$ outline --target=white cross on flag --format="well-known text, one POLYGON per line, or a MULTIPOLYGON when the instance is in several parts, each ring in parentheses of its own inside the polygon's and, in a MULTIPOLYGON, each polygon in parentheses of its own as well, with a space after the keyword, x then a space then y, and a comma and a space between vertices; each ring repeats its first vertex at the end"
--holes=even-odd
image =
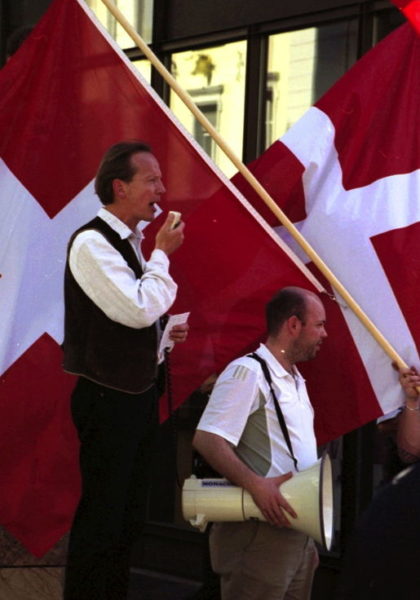
MULTIPOLYGON (((418 347, 420 336, 418 300, 420 293, 420 167, 419 137, 420 65, 419 39, 409 24, 405 24, 386 38, 354 65, 286 134, 251 165, 251 169, 327 265, 403 359, 419 368, 418 347)), ((354 315, 338 298, 340 308, 327 310, 327 329, 330 335, 316 361, 302 365, 315 408, 318 440, 327 441, 397 408, 402 402, 401 390, 389 359, 354 315), (351 339, 343 319, 351 332, 351 339)), ((288 233, 278 226, 278 233, 299 253, 288 233)), ((253 195, 239 178, 235 181, 250 200, 253 195)), ((253 205, 269 218, 259 199, 254 197, 253 205)))
MULTIPOLYGON (((141 79, 133 66, 80 0, 55 0, 33 33, 0 72, 0 395, 0 523, 34 554, 40 556, 68 530, 79 492, 77 444, 70 418, 69 399, 74 380, 62 372, 60 344, 63 336, 63 307, 62 284, 67 242, 71 233, 95 214, 99 206, 91 183, 104 150, 119 140, 136 138, 149 142, 161 165, 167 191, 164 209, 180 210, 187 223, 185 244, 171 258, 171 270, 181 290, 173 312, 191 311, 189 340, 175 349, 171 355, 175 401, 178 405, 212 373, 220 370, 231 358, 254 347, 264 330, 263 306, 276 290, 289 283, 314 289, 313 284, 282 251, 278 237, 262 220, 176 124, 165 106, 141 79)), ((146 236, 159 225, 155 223, 146 229, 146 236)))

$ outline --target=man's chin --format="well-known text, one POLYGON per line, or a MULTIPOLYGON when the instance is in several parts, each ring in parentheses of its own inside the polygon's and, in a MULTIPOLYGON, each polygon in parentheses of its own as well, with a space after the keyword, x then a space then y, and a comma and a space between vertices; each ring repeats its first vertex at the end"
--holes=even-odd
POLYGON ((156 217, 157 215, 156 213, 152 213, 154 214, 143 215, 140 220, 144 222, 148 222, 149 223, 153 221, 156 217))
POLYGON ((306 360, 310 360, 315 358, 317 355, 320 349, 320 347, 318 346, 314 348, 309 352, 308 353, 306 360))

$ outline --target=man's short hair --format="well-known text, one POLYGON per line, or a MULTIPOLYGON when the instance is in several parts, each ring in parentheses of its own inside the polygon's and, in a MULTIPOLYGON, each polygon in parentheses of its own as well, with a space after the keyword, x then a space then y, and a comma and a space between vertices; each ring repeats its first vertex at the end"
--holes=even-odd
POLYGON ((135 140, 133 141, 126 141, 118 143, 109 148, 103 157, 96 175, 95 182, 95 191, 103 205, 107 205, 113 203, 114 199, 114 193, 112 183, 115 178, 127 182, 131 181, 136 172, 136 168, 132 164, 131 157, 135 154, 143 152, 151 152, 150 146, 143 142, 135 140))
POLYGON ((273 296, 266 306, 266 319, 268 335, 276 335, 281 327, 290 317, 295 316, 305 323, 307 308, 307 303, 305 291, 296 287, 288 287, 282 289, 273 296))

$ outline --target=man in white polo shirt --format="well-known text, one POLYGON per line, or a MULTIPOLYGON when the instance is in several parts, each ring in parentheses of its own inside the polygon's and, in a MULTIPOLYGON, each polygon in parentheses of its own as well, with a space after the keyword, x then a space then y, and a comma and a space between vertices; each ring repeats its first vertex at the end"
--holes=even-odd
POLYGON ((296 600, 310 599, 313 576, 318 560, 314 542, 304 534, 289 528, 288 515, 297 516, 279 490, 279 485, 291 477, 293 471, 309 468, 318 458, 313 426, 314 412, 308 397, 304 380, 294 364, 314 358, 326 334, 325 327, 325 310, 318 296, 308 290, 290 287, 279 291, 266 306, 266 313, 268 334, 266 342, 252 355, 242 357, 230 363, 219 377, 197 429, 194 439, 194 446, 213 468, 233 483, 248 490, 268 522, 214 523, 210 535, 210 548, 213 568, 220 575, 223 600, 253 599, 278 600, 289 598, 296 600))

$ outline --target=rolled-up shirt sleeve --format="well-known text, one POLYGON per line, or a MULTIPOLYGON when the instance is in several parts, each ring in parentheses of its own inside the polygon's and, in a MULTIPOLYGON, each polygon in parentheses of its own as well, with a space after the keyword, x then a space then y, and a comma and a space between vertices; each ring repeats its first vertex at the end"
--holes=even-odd
POLYGON ((143 275, 139 280, 119 252, 98 231, 88 230, 77 235, 73 242, 69 256, 69 267, 76 281, 89 298, 112 320, 126 326, 139 329, 150 326, 169 310, 176 297, 177 286, 169 273, 169 260, 165 253, 157 248, 153 251, 149 260, 143 264, 143 275))

